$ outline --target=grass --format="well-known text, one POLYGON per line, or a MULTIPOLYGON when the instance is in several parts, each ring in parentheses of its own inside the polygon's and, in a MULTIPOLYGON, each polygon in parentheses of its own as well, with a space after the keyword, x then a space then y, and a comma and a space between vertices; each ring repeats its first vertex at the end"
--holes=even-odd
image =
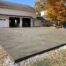
POLYGON ((56 52, 55 51, 49 52, 48 57, 45 57, 43 60, 35 62, 30 66, 66 66, 66 49, 56 52))

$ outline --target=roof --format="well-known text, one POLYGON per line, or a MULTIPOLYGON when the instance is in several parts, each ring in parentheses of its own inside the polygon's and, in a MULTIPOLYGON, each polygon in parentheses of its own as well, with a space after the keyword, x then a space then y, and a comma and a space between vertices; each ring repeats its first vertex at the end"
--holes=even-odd
POLYGON ((33 12, 35 13, 35 9, 34 8, 27 5, 20 4, 9 2, 4 1, 0 1, 0 8, 4 8, 11 9, 20 10, 24 11, 33 12))

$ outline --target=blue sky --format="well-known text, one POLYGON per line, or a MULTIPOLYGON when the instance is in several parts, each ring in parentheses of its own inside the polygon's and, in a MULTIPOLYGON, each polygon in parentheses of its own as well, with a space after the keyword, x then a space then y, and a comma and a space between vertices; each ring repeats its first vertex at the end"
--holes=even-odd
POLYGON ((36 1, 37 0, 3 0, 6 1, 13 2, 17 3, 24 4, 31 6, 35 6, 34 5, 36 1))

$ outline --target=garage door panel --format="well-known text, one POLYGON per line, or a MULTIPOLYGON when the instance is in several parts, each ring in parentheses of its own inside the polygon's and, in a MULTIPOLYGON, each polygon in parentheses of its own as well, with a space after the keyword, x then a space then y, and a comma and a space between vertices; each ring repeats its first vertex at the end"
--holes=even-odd
POLYGON ((6 22, 4 21, 0 21, 0 27, 6 27, 6 22))
POLYGON ((8 18, 4 17, 6 18, 0 17, 0 27, 9 27, 9 23, 8 18))

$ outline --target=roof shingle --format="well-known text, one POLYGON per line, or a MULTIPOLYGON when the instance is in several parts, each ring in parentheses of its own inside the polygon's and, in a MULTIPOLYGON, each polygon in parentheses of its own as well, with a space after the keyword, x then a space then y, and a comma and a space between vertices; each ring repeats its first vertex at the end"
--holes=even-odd
POLYGON ((0 8, 4 8, 11 9, 20 10, 25 11, 34 12, 35 14, 35 9, 34 8, 27 5, 20 4, 12 3, 12 2, 0 1, 0 8))

